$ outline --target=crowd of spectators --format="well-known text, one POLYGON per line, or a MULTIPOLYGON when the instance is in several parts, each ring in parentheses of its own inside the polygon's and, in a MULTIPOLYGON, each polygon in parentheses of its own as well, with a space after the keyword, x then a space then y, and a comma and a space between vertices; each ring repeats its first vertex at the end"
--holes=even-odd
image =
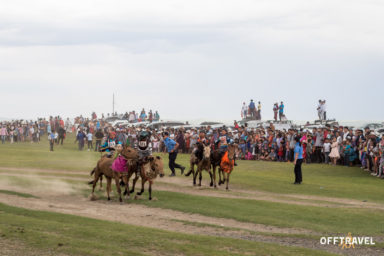
POLYGON ((170 137, 179 143, 179 153, 191 153, 199 141, 206 140, 214 149, 223 133, 234 143, 238 145, 237 159, 288 162, 293 162, 295 141, 299 137, 303 150, 303 156, 305 164, 318 163, 349 166, 358 166, 378 177, 384 177, 383 171, 384 163, 384 137, 378 137, 368 127, 364 129, 353 129, 349 127, 337 126, 326 126, 325 128, 276 130, 272 122, 268 128, 250 128, 245 124, 241 126, 235 122, 234 127, 213 128, 209 126, 185 129, 182 127, 177 129, 171 128, 162 128, 158 130, 141 127, 128 126, 112 127, 111 124, 102 119, 85 118, 81 116, 75 118, 73 124, 68 118, 65 122, 60 116, 47 119, 41 118, 35 121, 18 120, 0 123, 0 134, 2 143, 39 142, 42 136, 47 135, 52 144, 62 144, 68 131, 75 134, 79 150, 83 150, 86 146, 89 150, 99 151, 101 145, 110 135, 115 136, 121 144, 135 146, 138 134, 142 129, 148 129, 151 135, 150 143, 154 152, 165 152, 162 133, 168 132, 170 137))

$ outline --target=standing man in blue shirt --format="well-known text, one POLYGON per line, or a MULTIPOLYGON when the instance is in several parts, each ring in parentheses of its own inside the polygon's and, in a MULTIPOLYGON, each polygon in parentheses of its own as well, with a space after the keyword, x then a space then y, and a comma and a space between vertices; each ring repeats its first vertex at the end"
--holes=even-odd
POLYGON ((295 164, 294 170, 295 176, 295 180, 294 184, 301 184, 302 180, 302 171, 301 167, 303 162, 303 148, 300 141, 300 137, 298 135, 295 139, 296 143, 294 150, 294 166, 295 164))
POLYGON ((255 119, 256 117, 256 107, 254 101, 253 103, 253 99, 251 99, 251 101, 249 105, 249 107, 250 113, 252 118, 255 119))
POLYGON ((177 157, 177 152, 179 145, 178 143, 173 140, 169 138, 169 134, 168 132, 164 132, 163 136, 164 140, 164 144, 169 154, 169 167, 172 172, 171 177, 174 176, 176 176, 175 172, 175 168, 177 168, 181 169, 181 175, 183 175, 185 169, 186 168, 176 163, 175 162, 175 161, 177 157))

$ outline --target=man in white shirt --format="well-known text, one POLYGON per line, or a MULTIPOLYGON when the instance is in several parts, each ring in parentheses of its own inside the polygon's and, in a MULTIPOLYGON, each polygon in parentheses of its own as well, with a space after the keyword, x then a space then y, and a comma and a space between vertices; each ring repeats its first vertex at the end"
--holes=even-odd
POLYGON ((325 99, 322 103, 322 108, 321 106, 322 111, 322 114, 323 120, 327 120, 326 113, 326 103, 325 99))
POLYGON ((317 108, 319 120, 322 120, 322 102, 320 99, 317 107, 317 108))
POLYGON ((326 137, 325 142, 323 145, 323 152, 325 160, 325 163, 328 164, 329 162, 329 156, 331 149, 331 142, 330 144, 328 137, 327 139, 326 137))
POLYGON ((247 116, 248 108, 248 107, 245 102, 243 102, 242 111, 242 116, 244 120, 247 116))

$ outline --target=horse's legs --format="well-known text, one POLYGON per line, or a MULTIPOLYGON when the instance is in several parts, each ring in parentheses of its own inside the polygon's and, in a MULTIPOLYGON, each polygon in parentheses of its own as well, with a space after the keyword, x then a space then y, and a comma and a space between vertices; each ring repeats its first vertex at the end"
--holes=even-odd
POLYGON ((196 183, 196 178, 198 173, 198 169, 196 172, 194 170, 193 174, 193 184, 195 187, 196 183))
POLYGON ((216 189, 216 166, 212 165, 211 167, 212 169, 213 178, 214 182, 214 186, 216 189))
POLYGON ((199 186, 201 186, 202 176, 202 169, 200 168, 198 168, 199 178, 199 186))
POLYGON ((102 184, 103 176, 101 175, 99 179, 100 181, 100 185, 99 189, 101 192, 102 188, 102 184))
POLYGON ((219 166, 218 170, 219 178, 219 184, 218 182, 219 185, 223 184, 222 177, 221 169, 219 166))
POLYGON ((192 163, 190 163, 190 168, 189 172, 184 175, 187 176, 191 176, 189 175, 194 174, 194 164, 192 163))
POLYGON ((122 177, 124 178, 123 179, 125 183, 125 191, 127 191, 127 198, 129 199, 130 194, 129 187, 129 176, 127 175, 122 177))
POLYGON ((136 183, 139 178, 140 177, 136 174, 135 173, 135 178, 133 180, 132 188, 130 192, 130 193, 134 193, 135 187, 135 185, 136 183))
POLYGON ((95 174, 93 183, 92 194, 92 198, 94 195, 94 191, 97 184, 97 182, 99 178, 98 174, 96 172, 95 174))
POLYGON ((137 193, 137 195, 141 195, 144 191, 144 185, 146 181, 146 180, 142 178, 142 186, 141 191, 137 193))
POLYGON ((229 190, 228 183, 229 185, 229 179, 230 173, 227 173, 226 184, 226 190, 229 190))
POLYGON ((107 177, 107 195, 108 201, 111 200, 110 197, 111 187, 111 183, 112 179, 109 177, 107 177))
POLYGON ((208 172, 210 176, 211 182, 210 183, 210 187, 214 186, 213 185, 213 175, 210 169, 209 168, 208 172))
POLYGON ((115 180, 117 191, 119 195, 119 201, 122 202, 121 192, 120 183, 120 177, 119 179, 118 174, 113 175, 115 176, 114 178, 115 180))
POLYGON ((149 189, 148 187, 149 195, 149 200, 152 200, 152 182, 149 182, 149 189))

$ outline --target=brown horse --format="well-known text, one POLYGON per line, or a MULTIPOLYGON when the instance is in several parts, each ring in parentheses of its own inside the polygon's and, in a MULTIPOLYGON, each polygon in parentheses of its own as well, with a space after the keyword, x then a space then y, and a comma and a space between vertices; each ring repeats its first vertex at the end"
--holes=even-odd
POLYGON ((229 178, 232 171, 234 167, 234 162, 238 146, 239 145, 233 144, 232 144, 228 146, 227 154, 228 152, 228 162, 224 162, 223 159, 220 165, 219 174, 219 178, 221 182, 221 173, 223 177, 223 181, 220 183, 223 184, 226 182, 226 190, 229 190, 229 186, 228 188, 229 182, 229 178))
MULTIPOLYGON (((140 174, 142 184, 141 191, 137 193, 137 195, 141 195, 144 191, 144 187, 146 182, 148 181, 149 183, 149 189, 148 187, 149 195, 149 200, 152 200, 152 185, 157 176, 163 177, 164 175, 163 165, 163 161, 161 157, 159 156, 153 157, 155 156, 150 156, 145 158, 141 166, 140 174)), ((133 180, 132 189, 129 193, 134 193, 136 183, 139 178, 136 171, 135 172, 136 176, 133 180)), ((136 167, 135 171, 136 169, 137 171, 137 164, 132 167, 136 167)))
MULTIPOLYGON (((95 168, 91 171, 91 175, 94 174, 94 180, 91 182, 93 185, 91 198, 95 198, 94 193, 95 187, 100 177, 104 175, 107 180, 107 194, 108 200, 110 200, 111 184, 113 178, 119 180, 122 178, 127 181, 126 186, 128 186, 129 175, 125 174, 126 173, 120 174, 116 174, 111 168, 112 164, 114 160, 113 158, 102 157, 98 162, 95 168)), ((121 153, 122 156, 129 160, 138 158, 138 154, 136 150, 131 147, 124 147, 121 153)), ((122 202, 120 186, 119 182, 116 182, 117 189, 119 194, 119 198, 120 202, 122 202)))
MULTIPOLYGON (((213 176, 211 170, 211 162, 210 158, 211 154, 211 149, 209 145, 205 145, 204 144, 203 149, 202 159, 198 162, 197 166, 197 170, 198 171, 194 172, 193 181, 193 185, 196 185, 196 178, 198 173, 199 175, 199 186, 201 186, 202 175, 202 171, 205 170, 209 173, 211 181, 210 186, 213 186, 213 176)), ((216 188, 216 183, 215 186, 216 188)))
MULTIPOLYGON (((216 187, 216 168, 219 167, 218 173, 219 175, 219 181, 218 185, 224 184, 226 180, 227 182, 227 189, 228 191, 229 173, 226 178, 221 167, 223 153, 221 153, 219 149, 215 150, 211 153, 211 163, 213 171, 214 187, 216 187)), ((235 159, 235 157, 237 150, 238 146, 235 144, 230 144, 227 149, 228 155, 229 160, 231 161, 235 159)))

